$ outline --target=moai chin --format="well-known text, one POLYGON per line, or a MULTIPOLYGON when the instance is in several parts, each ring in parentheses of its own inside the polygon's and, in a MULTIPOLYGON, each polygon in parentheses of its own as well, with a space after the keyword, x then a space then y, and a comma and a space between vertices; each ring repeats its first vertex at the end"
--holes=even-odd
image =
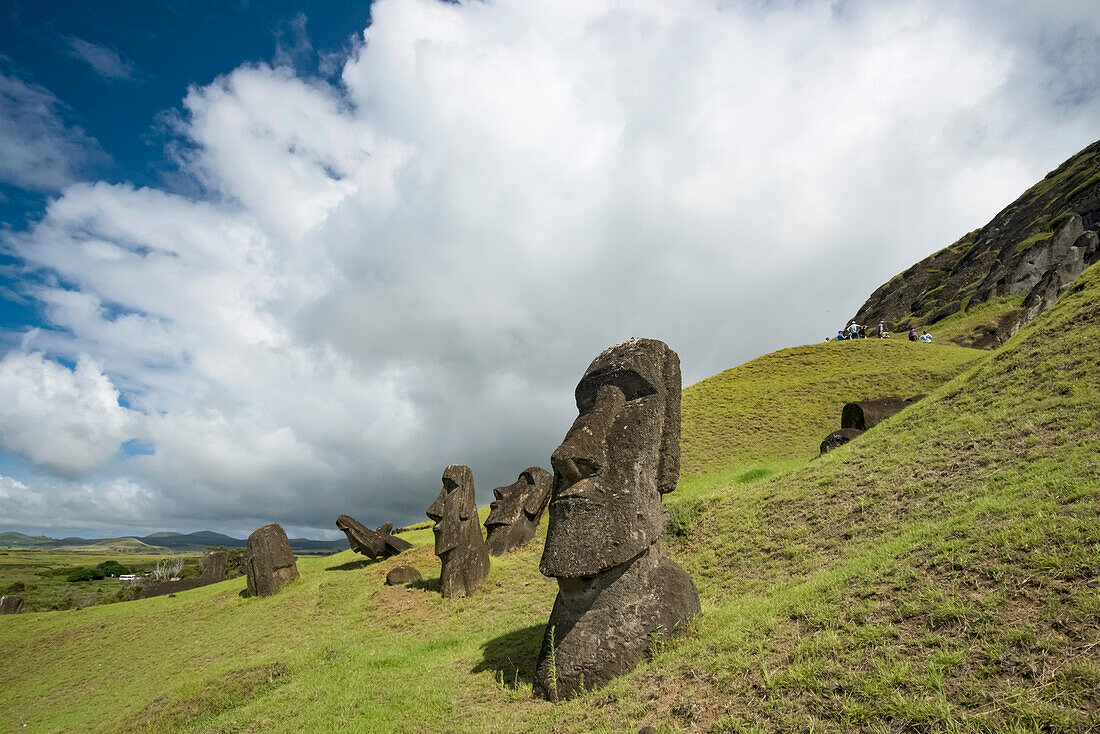
POLYGON ((698 593, 689 575, 666 555, 659 538, 669 522, 660 497, 675 488, 679 476, 680 404, 681 376, 678 356, 663 342, 650 339, 633 339, 605 350, 590 364, 575 391, 579 416, 552 457, 554 471, 546 544, 539 571, 558 580, 559 589, 537 664, 534 693, 556 701, 584 688, 594 688, 633 667, 648 651, 652 635, 673 633, 700 610, 698 593))
POLYGON ((458 597, 470 595, 487 578, 490 564, 488 550, 482 535, 476 506, 472 473, 469 467, 464 465, 449 465, 442 475, 443 489, 425 514, 434 522, 435 552, 441 561, 441 588, 443 597, 458 597))
POLYGON ((516 482, 511 485, 494 489, 495 501, 491 503, 491 510, 485 522, 488 549, 491 555, 499 556, 526 543, 534 536, 550 496, 552 477, 549 472, 539 467, 529 467, 520 474, 516 482))

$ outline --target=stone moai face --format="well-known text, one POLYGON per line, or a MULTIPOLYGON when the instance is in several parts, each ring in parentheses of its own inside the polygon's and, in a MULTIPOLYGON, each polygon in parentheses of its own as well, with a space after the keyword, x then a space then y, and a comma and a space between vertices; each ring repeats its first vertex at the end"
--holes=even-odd
POLYGON ((435 553, 441 560, 441 582, 442 592, 444 597, 468 595, 487 578, 489 567, 488 550, 481 532, 481 526, 478 518, 472 473, 467 465, 450 465, 445 470, 442 477, 443 488, 435 501, 427 510, 426 515, 434 521, 435 553))
POLYGON ((681 381, 679 358, 665 343, 650 339, 634 339, 603 351, 589 366, 575 391, 579 416, 552 457, 554 475, 546 546, 539 569, 544 575, 561 578, 589 577, 625 562, 651 546, 667 526, 667 514, 661 503, 661 495, 674 489, 679 476, 680 395, 681 381))
POLYGON ((534 694, 555 700, 604 683, 634 666, 647 653, 653 634, 673 633, 700 610, 698 593, 689 575, 666 555, 659 539, 669 520, 660 497, 675 488, 679 476, 680 400, 679 357, 662 341, 634 338, 601 353, 588 368, 575 391, 579 416, 552 457, 554 472, 547 539, 539 570, 558 581, 558 593, 545 633, 533 683, 534 694))
POLYGON ((494 489, 495 500, 491 505, 491 510, 485 522, 489 550, 492 555, 500 555, 524 544, 533 537, 549 498, 552 485, 552 475, 541 467, 529 467, 520 474, 516 482, 511 485, 494 489))

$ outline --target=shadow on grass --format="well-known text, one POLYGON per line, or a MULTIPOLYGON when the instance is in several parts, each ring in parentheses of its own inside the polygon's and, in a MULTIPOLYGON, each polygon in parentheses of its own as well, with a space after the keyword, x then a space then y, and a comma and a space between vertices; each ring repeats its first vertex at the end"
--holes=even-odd
POLYGON ((412 588, 439 593, 442 591, 441 580, 439 577, 428 579, 422 579, 411 582, 406 585, 407 587, 412 588))
POLYGON ((327 567, 325 571, 349 571, 361 569, 380 562, 383 559, 363 559, 361 560, 351 561, 343 564, 327 567))
POLYGON ((483 658, 470 672, 476 673, 486 671, 492 671, 495 678, 501 681, 504 686, 513 689, 532 684, 538 655, 545 629, 545 624, 537 624, 512 631, 482 644, 483 658))

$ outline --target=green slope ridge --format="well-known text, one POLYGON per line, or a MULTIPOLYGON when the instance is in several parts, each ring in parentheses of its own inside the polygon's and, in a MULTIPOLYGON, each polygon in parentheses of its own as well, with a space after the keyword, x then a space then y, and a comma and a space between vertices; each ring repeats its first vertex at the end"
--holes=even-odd
POLYGON ((1100 590, 1088 584, 1100 577, 1100 289, 1100 266, 1094 266, 1047 312, 923 401, 820 460, 762 481, 694 481, 692 490, 666 497, 677 521, 666 539, 671 554, 694 575, 705 612, 682 637, 653 641, 654 658, 604 688, 556 706, 530 699, 530 674, 556 586, 537 572, 540 542, 495 561, 486 587, 469 600, 442 600, 429 530, 408 533, 416 549, 381 563, 360 562, 352 553, 299 560, 302 578, 271 599, 242 599, 239 579, 168 597, 67 612, 0 618, 0 727, 27 731, 362 732, 633 731, 648 723, 663 731, 1079 731, 1100 727, 1100 590), (386 570, 404 562, 420 568, 427 582, 408 590, 381 586, 386 570))

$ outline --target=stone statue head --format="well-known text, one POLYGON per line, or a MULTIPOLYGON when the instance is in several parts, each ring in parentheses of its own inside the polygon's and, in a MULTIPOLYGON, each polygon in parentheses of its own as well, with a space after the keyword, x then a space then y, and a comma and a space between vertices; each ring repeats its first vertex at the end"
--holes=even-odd
POLYGON ((661 503, 661 496, 674 489, 679 478, 681 379, 679 357, 661 340, 633 339, 605 350, 589 366, 574 392, 579 414, 560 446, 552 454, 554 477, 550 503, 547 539, 539 570, 545 575, 560 578, 589 577, 624 563, 652 546, 666 526, 668 516, 661 503))
POLYGON ((440 556, 468 542, 469 526, 472 522, 480 543, 481 538, 474 493, 474 486, 472 473, 469 467, 464 465, 449 465, 445 470, 442 477, 443 488, 435 501, 426 512, 427 516, 434 521, 435 553, 440 556))
POLYGON ((514 484, 494 489, 495 501, 491 503, 491 510, 485 522, 488 543, 491 554, 499 555, 528 541, 534 535, 549 498, 552 482, 550 473, 539 467, 529 467, 522 472, 514 484))

